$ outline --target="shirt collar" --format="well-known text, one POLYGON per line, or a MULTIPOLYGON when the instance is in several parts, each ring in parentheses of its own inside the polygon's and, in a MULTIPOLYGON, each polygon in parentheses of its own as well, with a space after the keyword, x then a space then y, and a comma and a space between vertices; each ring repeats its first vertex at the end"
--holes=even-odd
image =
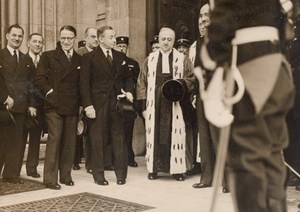
POLYGON ((7 49, 8 49, 11 55, 13 55, 15 50, 16 50, 16 53, 19 57, 19 50, 18 49, 14 49, 11 47, 7 45, 7 49))
POLYGON ((112 50, 111 49, 107 49, 103 47, 100 45, 100 47, 102 50, 105 56, 107 55, 107 51, 109 51, 110 56, 112 57, 112 50))
POLYGON ((93 52, 91 51, 95 50, 87 46, 86 47, 88 51, 89 52, 93 52))
MULTIPOLYGON (((72 58, 74 49, 72 48, 73 49, 69 50, 70 55, 71 55, 72 58)), ((63 50, 66 55, 67 55, 67 51, 63 50)))
POLYGON ((30 51, 28 52, 29 56, 33 59, 31 60, 34 60, 36 56, 39 61, 40 56, 38 53, 37 55, 33 53, 30 51))

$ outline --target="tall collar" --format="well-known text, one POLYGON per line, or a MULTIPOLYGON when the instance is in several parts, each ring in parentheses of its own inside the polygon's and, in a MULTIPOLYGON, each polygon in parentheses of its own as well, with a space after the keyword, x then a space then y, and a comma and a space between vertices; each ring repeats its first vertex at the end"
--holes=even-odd
POLYGON ((160 49, 161 50, 159 50, 162 55, 169 55, 172 51, 173 49, 168 50, 170 51, 164 52, 160 49))
POLYGON ((7 48, 12 56, 14 53, 15 50, 18 57, 19 55, 19 49, 14 49, 11 47, 7 45, 7 48))
POLYGON ((91 48, 86 45, 87 46, 85 46, 88 51, 88 52, 92 52, 94 49, 91 48))

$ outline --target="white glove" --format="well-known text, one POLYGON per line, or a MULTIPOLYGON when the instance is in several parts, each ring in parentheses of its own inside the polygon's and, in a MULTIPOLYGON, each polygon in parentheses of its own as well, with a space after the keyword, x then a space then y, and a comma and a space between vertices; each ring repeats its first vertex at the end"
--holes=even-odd
POLYGON ((194 95, 191 103, 194 109, 196 109, 196 99, 197 99, 196 95, 194 95))
POLYGON ((34 117, 38 114, 35 113, 37 113, 37 109, 33 107, 29 107, 28 110, 28 111, 30 115, 30 116, 34 117))
POLYGON ((126 97, 128 101, 133 102, 133 95, 129 92, 125 92, 122 88, 121 90, 122 94, 126 96, 124 97, 126 97))
POLYGON ((9 110, 11 110, 14 104, 14 100, 9 96, 8 96, 4 104, 7 104, 6 108, 9 110))
POLYGON ((91 119, 97 118, 96 117, 96 113, 94 108, 91 104, 91 106, 89 106, 85 108, 86 116, 91 119))

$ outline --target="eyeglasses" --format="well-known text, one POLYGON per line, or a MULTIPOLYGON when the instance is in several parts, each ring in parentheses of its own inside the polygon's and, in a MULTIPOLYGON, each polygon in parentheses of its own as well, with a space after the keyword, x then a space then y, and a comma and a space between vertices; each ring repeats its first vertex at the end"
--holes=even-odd
POLYGON ((68 40, 66 41, 71 41, 76 37, 60 37, 60 40, 63 41, 68 40))

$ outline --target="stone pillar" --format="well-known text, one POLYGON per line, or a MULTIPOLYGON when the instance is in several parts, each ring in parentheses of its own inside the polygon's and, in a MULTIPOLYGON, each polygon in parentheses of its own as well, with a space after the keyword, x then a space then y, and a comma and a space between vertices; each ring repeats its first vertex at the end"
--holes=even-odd
POLYGON ((77 42, 84 39, 84 32, 87 27, 97 27, 97 23, 98 15, 102 13, 101 11, 104 10, 105 12, 105 2, 101 1, 93 0, 85 1, 87 0, 77 0, 76 9, 77 10, 73 12, 76 13, 76 22, 75 26, 77 31, 77 42))
POLYGON ((42 5, 42 1, 40 0, 31 0, 30 9, 31 9, 30 18, 30 22, 31 26, 30 29, 30 33, 32 33, 37 32, 42 34, 42 10, 43 12, 42 5))
POLYGON ((29 0, 18 0, 18 22, 20 26, 24 29, 24 35, 22 44, 20 48, 20 50, 24 53, 26 53, 28 51, 26 43, 28 39, 29 33, 30 35, 29 20, 29 0))
POLYGON ((43 16, 44 21, 43 26, 44 26, 44 30, 43 34, 45 38, 45 50, 47 50, 54 49, 56 46, 56 13, 55 15, 56 9, 56 0, 44 0, 44 9, 43 7, 44 14, 44 18, 43 16))
POLYGON ((6 32, 7 20, 8 22, 7 18, 7 14, 8 8, 7 10, 8 5, 7 4, 7 0, 1 0, 1 6, 0 10, 1 16, 1 49, 5 47, 6 43, 6 32))
POLYGON ((6 12, 8 12, 8 21, 7 25, 9 25, 16 24, 18 20, 18 4, 17 0, 7 0, 8 4, 8 7, 6 12))

